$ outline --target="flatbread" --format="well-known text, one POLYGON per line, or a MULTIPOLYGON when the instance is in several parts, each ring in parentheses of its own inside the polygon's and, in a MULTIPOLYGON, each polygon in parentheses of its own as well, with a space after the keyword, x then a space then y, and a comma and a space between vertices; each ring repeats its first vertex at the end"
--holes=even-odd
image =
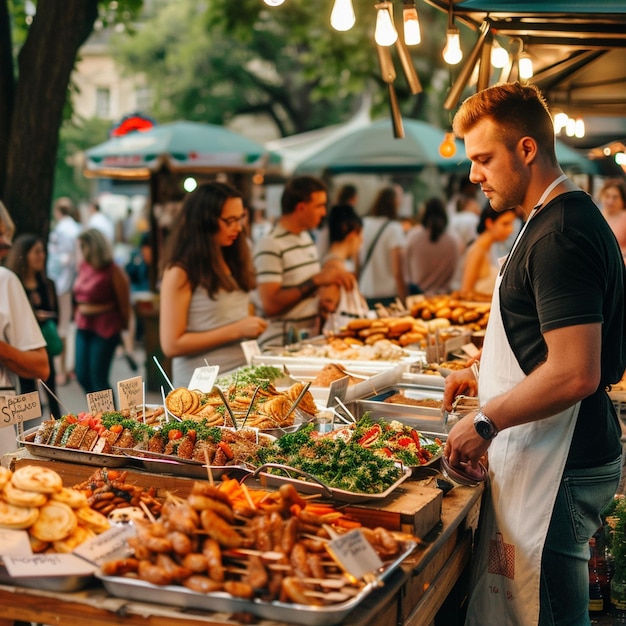
POLYGON ((9 503, 19 506, 28 507, 42 507, 48 500, 48 495, 34 491, 27 491, 14 486, 13 482, 9 482, 4 486, 3 495, 4 499, 9 503))
POLYGON ((77 509, 75 512, 81 525, 85 526, 98 534, 102 533, 110 527, 110 522, 105 516, 88 506, 77 509))
POLYGON ((45 541, 52 542, 61 540, 65 538, 73 532, 78 524, 78 520, 74 512, 68 505, 61 502, 51 501, 39 509, 39 515, 35 522, 30 527, 29 531, 33 536, 41 541, 45 541))
POLYGON ((10 481, 13 474, 11 470, 5 467, 0 466, 0 492, 9 481, 10 481))
POLYGON ((76 489, 63 487, 61 490, 52 494, 51 500, 65 503, 73 509, 77 509, 88 505, 88 501, 86 495, 82 492, 76 489))
POLYGON ((46 467, 33 465, 28 465, 19 468, 14 472, 11 481, 15 487, 28 491, 51 494, 62 489, 63 485, 61 476, 53 470, 46 467))
POLYGON ((40 509, 35 507, 22 507, 11 504, 3 500, 0 500, 0 528, 19 529, 25 529, 30 527, 38 518, 40 509))

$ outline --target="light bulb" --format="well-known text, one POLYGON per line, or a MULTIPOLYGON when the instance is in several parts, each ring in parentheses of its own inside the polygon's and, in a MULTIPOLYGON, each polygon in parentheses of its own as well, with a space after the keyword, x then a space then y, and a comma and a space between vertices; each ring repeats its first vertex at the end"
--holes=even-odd
POLYGON ((621 166, 625 166, 626 164, 626 155, 622 152, 617 152, 614 157, 615 163, 621 166))
POLYGON ((533 64, 531 59, 527 53, 522 52, 519 57, 519 75, 521 79, 526 80, 532 78, 533 74, 533 64))
POLYGON ((285 0, 264 0, 265 4, 271 7, 275 7, 279 6, 283 4, 285 0))
POLYGON ((575 122, 575 127, 574 136, 578 138, 583 138, 585 135, 585 124, 583 119, 582 118, 578 118, 575 122))
POLYGON ((565 127, 567 123, 568 117, 567 113, 561 112, 557 112, 554 117, 554 122, 555 134, 559 134, 565 127))
POLYGON ((378 9, 375 32, 375 40, 378 45, 385 46, 391 46, 397 41, 398 35, 393 23, 390 11, 391 4, 387 2, 383 2, 376 5, 378 9))
POLYGON ((456 148, 455 137, 453 132, 446 132, 443 140, 439 147, 439 153, 442 157, 447 158, 451 158, 456 152, 456 148))
POLYGON ((333 28, 338 31, 348 31, 354 26, 356 19, 353 7, 352 0, 335 0, 330 18, 330 23, 333 28))
POLYGON ((492 46, 491 53, 491 62, 492 66, 499 69, 504 68, 508 64, 509 60, 509 55, 507 51, 494 39, 492 46))
POLYGON ((572 137, 575 135, 575 131, 576 121, 572 118, 568 118, 567 125, 566 123, 565 130, 566 134, 568 137, 572 137))
POLYGON ((450 65, 456 65, 462 60, 463 54, 460 45, 460 33, 457 27, 452 27, 447 29, 446 40, 446 44, 443 51, 443 60, 450 65))
POLYGON ((421 35, 418 14, 415 6, 405 6, 403 10, 404 32, 404 40, 406 45, 418 45, 421 41, 421 35))

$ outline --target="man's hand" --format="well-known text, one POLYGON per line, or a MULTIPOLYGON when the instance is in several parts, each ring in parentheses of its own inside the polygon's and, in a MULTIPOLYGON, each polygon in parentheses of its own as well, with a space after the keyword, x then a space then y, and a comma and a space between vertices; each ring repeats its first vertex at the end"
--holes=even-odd
POLYGON ((453 411, 453 403, 456 397, 460 395, 476 396, 478 391, 478 383, 470 367, 454 371, 446 377, 443 399, 443 408, 448 411, 453 411))
POLYGON ((473 419, 477 412, 472 412, 465 415, 450 431, 443 452, 451 466, 458 466, 462 463, 471 463, 472 467, 477 467, 480 459, 485 453, 489 447, 491 442, 480 437, 474 428, 473 419))

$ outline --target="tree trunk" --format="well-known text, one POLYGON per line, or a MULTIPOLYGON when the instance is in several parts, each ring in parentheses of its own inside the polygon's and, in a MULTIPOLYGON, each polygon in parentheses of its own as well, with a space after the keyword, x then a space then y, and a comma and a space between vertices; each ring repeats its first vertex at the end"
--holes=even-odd
POLYGON ((3 189, 3 199, 16 225, 16 233, 33 232, 47 239, 59 131, 62 121, 67 91, 77 52, 92 31, 98 12, 98 0, 38 0, 37 11, 26 41, 19 54, 19 77, 16 88, 10 123, 9 139, 6 145, 6 176, 3 189))
POLYGON ((0 198, 2 200, 8 154, 6 149, 8 145, 15 87, 10 17, 8 9, 7 0, 0 0, 0 7, 0 198))

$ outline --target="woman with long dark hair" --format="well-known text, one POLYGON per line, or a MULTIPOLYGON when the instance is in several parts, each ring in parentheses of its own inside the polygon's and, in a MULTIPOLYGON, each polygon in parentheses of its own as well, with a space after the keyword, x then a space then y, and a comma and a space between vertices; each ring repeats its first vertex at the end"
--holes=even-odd
MULTIPOLYGON (((47 323, 57 323, 59 310, 54 282, 45 275, 46 260, 46 253, 43 241, 40 237, 34 234, 22 234, 15 239, 6 260, 6 267, 14 272, 19 278, 23 285, 36 318, 40 325, 47 323)), ((53 356, 48 351, 48 359, 50 370, 48 378, 44 381, 48 388, 46 391, 50 415, 56 418, 60 417, 59 405, 56 396, 54 360, 53 356)), ((20 377, 20 388, 22 393, 29 393, 37 390, 37 380, 30 378, 20 377)))
POLYGON ((249 244, 242 231, 246 215, 241 194, 229 184, 214 182, 201 185, 185 199, 170 239, 170 246, 160 290, 160 342, 164 353, 173 359, 173 382, 175 386, 187 386, 195 368, 205 366, 205 360, 211 365, 219 365, 222 372, 229 371, 246 363, 240 344, 241 340, 257 338, 265 329, 268 323, 261 318, 250 314, 250 291, 255 287, 255 277, 249 244))

